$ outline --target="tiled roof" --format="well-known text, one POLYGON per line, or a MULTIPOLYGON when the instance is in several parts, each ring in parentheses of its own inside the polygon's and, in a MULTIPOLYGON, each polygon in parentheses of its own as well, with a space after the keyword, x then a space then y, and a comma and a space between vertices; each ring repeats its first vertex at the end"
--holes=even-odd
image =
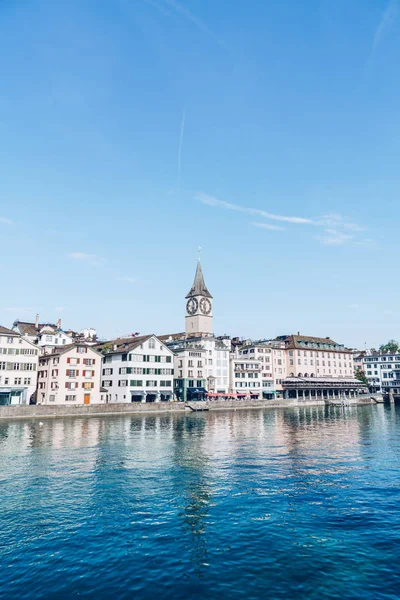
POLYGON ((123 338, 119 338, 100 343, 95 345, 94 347, 97 351, 107 355, 123 353, 131 351, 150 338, 153 337, 153 334, 145 335, 146 336, 123 338))
POLYGON ((182 333, 178 333, 168 334, 158 335, 157 338, 164 343, 169 340, 178 340, 184 338, 188 335, 184 332, 180 332, 182 333))
POLYGON ((69 344, 61 346, 56 346, 55 345, 54 350, 39 357, 40 359, 53 357, 55 356, 59 356, 63 354, 76 347, 80 347, 84 346, 94 351, 99 355, 100 351, 94 347, 87 344, 79 343, 71 343, 73 344, 69 344))
POLYGON ((312 348, 314 344, 320 345, 321 349, 327 346, 335 346, 327 349, 331 351, 336 351, 341 352, 345 350, 350 350, 344 347, 333 340, 329 337, 324 338, 318 337, 298 335, 290 335, 288 336, 281 336, 275 339, 276 341, 280 341, 285 343, 285 347, 291 349, 291 348, 302 349, 308 347, 312 348))
POLYGON ((57 330, 57 324, 46 323, 38 324, 38 328, 36 328, 36 323, 16 321, 15 325, 18 326, 20 331, 22 335, 27 335, 34 336, 38 334, 42 328, 46 326, 49 327, 54 328, 54 330, 57 330))
POLYGON ((0 325, 0 334, 13 336, 17 336, 19 335, 18 333, 0 325))

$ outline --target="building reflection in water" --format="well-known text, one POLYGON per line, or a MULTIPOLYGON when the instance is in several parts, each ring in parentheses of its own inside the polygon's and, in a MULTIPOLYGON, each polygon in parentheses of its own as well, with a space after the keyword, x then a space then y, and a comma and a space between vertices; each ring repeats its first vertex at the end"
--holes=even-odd
POLYGON ((198 577, 202 577, 208 564, 208 535, 210 503, 212 498, 212 487, 209 479, 210 457, 206 449, 205 433, 209 425, 207 418, 201 415, 189 415, 184 417, 177 417, 174 421, 173 437, 174 441, 174 462, 176 467, 175 487, 180 498, 179 515, 183 522, 184 531, 190 535, 190 546, 188 550, 191 555, 191 562, 194 566, 194 574, 198 577))

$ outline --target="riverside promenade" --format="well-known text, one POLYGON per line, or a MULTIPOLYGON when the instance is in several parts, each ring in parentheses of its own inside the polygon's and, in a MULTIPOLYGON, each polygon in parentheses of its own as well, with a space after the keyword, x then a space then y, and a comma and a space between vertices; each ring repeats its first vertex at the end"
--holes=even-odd
MULTIPOLYGON (((49 418, 83 416, 107 416, 127 414, 150 413, 179 413, 191 411, 190 407, 182 402, 161 403, 120 403, 84 405, 60 405, 0 406, 0 419, 31 418, 49 418)), ((284 408, 300 406, 317 406, 325 405, 324 400, 292 399, 279 399, 277 400, 236 400, 226 401, 222 400, 201 402, 201 409, 206 411, 225 410, 247 409, 284 408)), ((347 405, 366 404, 365 400, 355 400, 347 405)))

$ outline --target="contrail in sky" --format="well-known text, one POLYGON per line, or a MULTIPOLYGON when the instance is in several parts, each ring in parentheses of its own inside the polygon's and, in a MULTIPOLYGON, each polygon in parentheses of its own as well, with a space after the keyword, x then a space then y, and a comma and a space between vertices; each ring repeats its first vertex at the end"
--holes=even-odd
POLYGON ((184 108, 181 121, 180 131, 180 135, 178 153, 178 187, 180 187, 181 173, 181 160, 183 141, 185 124, 186 112, 184 108))

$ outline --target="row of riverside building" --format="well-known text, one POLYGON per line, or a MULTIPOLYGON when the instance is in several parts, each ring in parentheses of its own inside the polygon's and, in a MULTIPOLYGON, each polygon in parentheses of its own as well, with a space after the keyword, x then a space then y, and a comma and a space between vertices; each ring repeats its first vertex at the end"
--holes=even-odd
POLYGON ((55 324, 31 322, 15 321, 11 329, 0 327, 0 405, 17 404, 75 404, 192 401, 208 399, 258 399, 273 400, 277 398, 318 399, 358 395, 364 386, 355 376, 354 351, 339 344, 328 337, 323 338, 300 335, 288 335, 256 341, 213 335, 213 298, 205 284, 201 264, 198 260, 194 282, 186 298, 185 332, 160 335, 132 336, 99 342, 94 329, 86 329, 80 333, 62 329, 60 320, 55 324))

